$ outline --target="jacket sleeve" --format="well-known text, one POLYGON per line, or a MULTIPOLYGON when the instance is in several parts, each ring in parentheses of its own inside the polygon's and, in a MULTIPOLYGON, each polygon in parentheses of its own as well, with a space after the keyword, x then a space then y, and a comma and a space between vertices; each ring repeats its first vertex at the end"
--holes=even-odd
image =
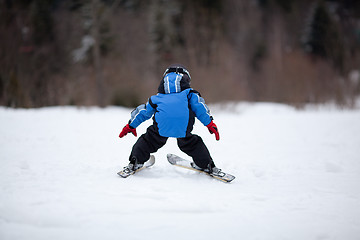
POLYGON ((189 102, 192 110, 203 125, 208 125, 212 120, 213 119, 211 115, 210 116, 210 111, 206 104, 205 103, 204 99, 201 97, 200 93, 194 90, 191 90, 189 93, 188 98, 189 96, 189 102))
POLYGON ((129 122, 129 125, 134 128, 136 128, 143 122, 151 118, 153 114, 154 114, 156 109, 152 107, 152 106, 149 102, 151 101, 151 97, 148 102, 145 104, 143 104, 134 109, 131 113, 131 118, 129 122))

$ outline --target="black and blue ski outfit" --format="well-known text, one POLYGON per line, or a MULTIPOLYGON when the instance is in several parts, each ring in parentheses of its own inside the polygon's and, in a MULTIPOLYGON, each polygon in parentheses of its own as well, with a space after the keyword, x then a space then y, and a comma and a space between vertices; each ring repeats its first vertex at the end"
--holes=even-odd
POLYGON ((139 106, 132 111, 129 126, 132 128, 136 128, 143 122, 153 117, 153 123, 134 145, 130 157, 130 162, 143 163, 149 159, 151 153, 155 152, 164 145, 169 137, 177 138, 177 143, 180 149, 188 155, 192 157, 195 164, 201 168, 206 168, 215 166, 211 158, 210 154, 201 137, 191 133, 196 117, 200 122, 206 126, 212 121, 212 117, 208 108, 199 92, 193 90, 190 86, 190 74, 183 66, 170 66, 165 72, 158 89, 158 94, 150 97, 147 103, 139 106))

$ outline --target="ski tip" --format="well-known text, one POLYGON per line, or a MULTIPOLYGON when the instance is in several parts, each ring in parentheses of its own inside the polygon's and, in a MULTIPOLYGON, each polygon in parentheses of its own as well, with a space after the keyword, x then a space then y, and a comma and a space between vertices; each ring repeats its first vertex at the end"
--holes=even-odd
POLYGON ((173 154, 167 154, 167 159, 169 163, 173 165, 177 163, 176 162, 177 156, 173 154))

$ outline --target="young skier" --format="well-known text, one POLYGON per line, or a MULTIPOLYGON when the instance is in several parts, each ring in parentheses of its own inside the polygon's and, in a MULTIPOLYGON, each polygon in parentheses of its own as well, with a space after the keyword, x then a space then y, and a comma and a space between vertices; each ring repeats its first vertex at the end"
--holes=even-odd
POLYGON ((136 128, 143 122, 149 119, 153 116, 153 125, 148 127, 146 133, 141 136, 134 145, 129 158, 130 164, 123 170, 132 171, 141 168, 146 161, 150 158, 150 153, 154 153, 164 145, 169 137, 177 138, 177 144, 181 151, 192 157, 195 167, 213 174, 220 173, 220 169, 216 168, 208 150, 200 136, 191 133, 196 116, 202 124, 206 126, 211 134, 215 134, 216 141, 220 139, 218 130, 215 124, 208 108, 199 92, 193 90, 190 86, 191 77, 187 69, 183 65, 176 64, 168 67, 165 71, 158 90, 158 94, 150 97, 147 103, 139 106, 132 111, 130 121, 122 130, 119 136, 121 138, 130 133, 137 137, 136 128))

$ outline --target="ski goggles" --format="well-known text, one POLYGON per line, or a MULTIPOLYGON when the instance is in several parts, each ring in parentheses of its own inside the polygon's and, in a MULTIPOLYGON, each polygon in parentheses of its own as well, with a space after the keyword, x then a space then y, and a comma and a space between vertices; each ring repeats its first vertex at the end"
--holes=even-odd
POLYGON ((186 74, 189 78, 190 80, 191 78, 190 73, 185 68, 181 67, 170 67, 166 69, 163 75, 164 76, 169 73, 173 72, 177 73, 186 74))

